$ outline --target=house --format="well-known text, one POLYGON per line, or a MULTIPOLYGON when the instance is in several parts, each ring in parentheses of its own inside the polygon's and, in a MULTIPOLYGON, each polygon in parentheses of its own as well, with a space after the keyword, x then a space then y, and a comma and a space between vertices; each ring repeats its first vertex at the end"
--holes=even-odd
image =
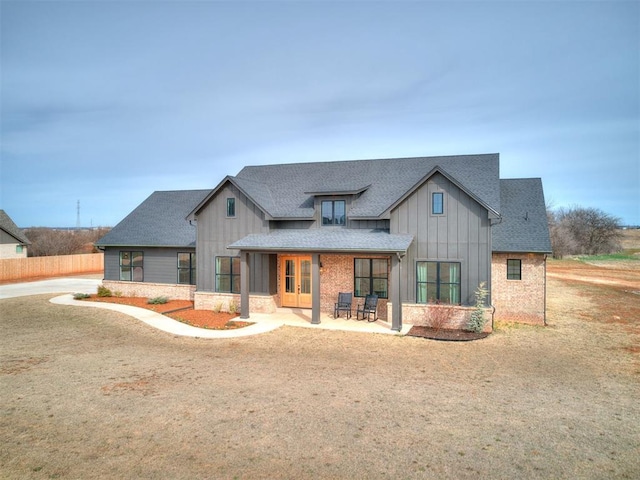
POLYGON ((479 285, 487 285, 489 294, 487 314, 495 318, 543 324, 545 320, 545 281, 546 257, 551 251, 541 179, 499 179, 499 154, 470 155, 247 166, 236 175, 224 178, 212 191, 182 192, 184 203, 174 207, 172 198, 180 192, 156 192, 97 244, 105 249, 105 280, 139 289, 154 281, 158 289, 176 274, 178 252, 195 252, 196 286, 189 291, 197 308, 212 309, 222 305, 239 304, 242 318, 249 318, 252 312, 274 312, 281 307, 310 309, 313 323, 320 323, 320 313, 331 313, 339 292, 352 292, 359 302, 368 294, 379 295, 378 316, 399 331, 403 321, 417 325, 429 325, 430 312, 440 303, 453 304, 457 309, 446 325, 454 329, 465 325, 479 285), (191 229, 196 244, 178 245, 168 239, 168 228, 191 229), (172 264, 158 265, 168 255, 158 256, 153 249, 171 252, 172 264), (135 263, 145 266, 136 275, 135 263))
POLYGON ((15 258, 27 258, 27 249, 30 242, 21 229, 18 227, 4 210, 0 210, 0 259, 15 258))

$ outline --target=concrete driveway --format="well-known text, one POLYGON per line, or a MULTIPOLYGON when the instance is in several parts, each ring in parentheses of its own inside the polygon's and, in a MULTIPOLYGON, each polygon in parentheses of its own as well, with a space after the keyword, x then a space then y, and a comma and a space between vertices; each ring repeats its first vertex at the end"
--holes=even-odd
POLYGON ((86 277, 68 277, 56 278, 38 281, 0 285, 0 299, 42 294, 57 293, 95 293, 98 285, 102 282, 101 277, 96 276, 96 278, 86 277))

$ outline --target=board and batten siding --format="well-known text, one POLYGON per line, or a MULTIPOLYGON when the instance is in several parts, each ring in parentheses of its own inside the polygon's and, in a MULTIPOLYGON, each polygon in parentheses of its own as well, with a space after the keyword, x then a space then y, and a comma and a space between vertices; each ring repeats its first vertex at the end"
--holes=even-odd
POLYGON ((143 260, 143 283, 152 283, 177 284, 178 280, 177 259, 178 253, 191 252, 196 252, 193 247, 176 248, 154 247, 106 247, 104 253, 104 276, 105 280, 120 281, 120 251, 142 251, 144 255, 143 260))
POLYGON ((461 304, 470 305, 475 302, 474 294, 481 281, 490 285, 491 257, 491 230, 489 214, 485 208, 441 174, 436 174, 399 204, 391 213, 390 229, 392 233, 409 233, 414 235, 414 240, 402 262, 402 302, 407 303, 416 303, 416 262, 421 260, 438 261, 455 261, 461 263, 461 304), (431 210, 431 196, 432 192, 444 192, 444 215, 432 215, 431 210))
MULTIPOLYGON (((228 245, 252 233, 269 233, 269 223, 266 219, 264 213, 232 184, 228 181, 208 202, 196 215, 197 227, 197 268, 198 272, 197 285, 197 291, 215 292, 215 256, 238 256, 240 251, 227 249, 228 245), (227 198, 235 198, 235 217, 227 217, 227 198)), ((276 267, 276 260, 274 255, 262 254, 252 254, 249 259, 250 265, 250 292, 255 293, 274 293, 275 283, 274 278, 276 267)))

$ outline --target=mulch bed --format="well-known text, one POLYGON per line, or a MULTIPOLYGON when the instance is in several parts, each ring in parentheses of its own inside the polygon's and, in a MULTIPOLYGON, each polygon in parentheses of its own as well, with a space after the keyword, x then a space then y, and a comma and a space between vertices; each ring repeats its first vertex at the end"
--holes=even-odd
POLYGON ((221 312, 216 312, 208 310, 197 310, 193 309, 193 302, 185 300, 170 300, 164 304, 149 304, 147 298, 131 297, 99 297, 95 294, 86 300, 97 302, 114 303, 133 306, 148 309, 168 316, 183 323, 196 327, 209 329, 224 330, 241 328, 252 324, 252 322, 241 321, 237 320, 239 314, 235 313, 221 312))
POLYGON ((443 341, 471 341, 486 338, 490 333, 482 332, 478 333, 464 330, 444 329, 436 329, 431 327, 419 326, 413 326, 406 335, 411 336, 424 338, 443 341))

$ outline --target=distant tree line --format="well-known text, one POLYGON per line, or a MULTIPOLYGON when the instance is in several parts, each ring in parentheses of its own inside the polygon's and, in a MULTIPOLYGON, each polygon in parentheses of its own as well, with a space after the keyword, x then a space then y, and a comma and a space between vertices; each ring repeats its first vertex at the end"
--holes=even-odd
POLYGON ((570 208, 560 208, 554 211, 548 208, 547 213, 553 253, 553 258, 561 258, 567 255, 592 255, 613 253, 621 251, 621 220, 595 208, 572 207, 570 208))
POLYGON ((42 256, 67 255, 85 253, 93 253, 98 251, 93 244, 106 234, 111 228, 99 228, 83 230, 65 230, 40 227, 24 229, 24 233, 31 243, 27 250, 29 257, 42 256))

